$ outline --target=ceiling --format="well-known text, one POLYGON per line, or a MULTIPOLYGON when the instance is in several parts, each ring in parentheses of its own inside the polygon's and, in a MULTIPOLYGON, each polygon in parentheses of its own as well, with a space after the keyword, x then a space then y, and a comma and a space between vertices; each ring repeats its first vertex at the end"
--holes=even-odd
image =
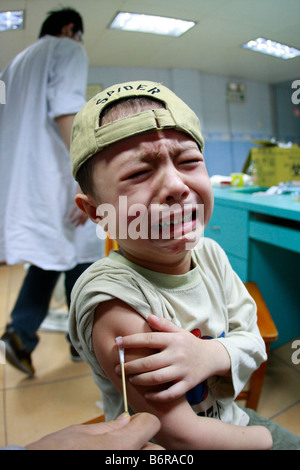
POLYGON ((62 6, 70 6, 78 10, 83 16, 85 28, 84 45, 88 55, 90 66, 135 67, 158 68, 166 69, 173 68, 195 69, 205 73, 272 83, 276 83, 300 78, 300 56, 293 59, 283 60, 243 49, 240 45, 257 37, 266 37, 300 49, 300 0, 294 0, 83 0, 0 0, 0 10, 26 9, 25 30, 0 32, 1 55, 0 60, 0 71, 19 52, 36 40, 40 27, 48 11, 62 6), (178 39, 148 34, 115 31, 106 29, 117 11, 126 11, 173 17, 197 21, 197 25, 178 39))

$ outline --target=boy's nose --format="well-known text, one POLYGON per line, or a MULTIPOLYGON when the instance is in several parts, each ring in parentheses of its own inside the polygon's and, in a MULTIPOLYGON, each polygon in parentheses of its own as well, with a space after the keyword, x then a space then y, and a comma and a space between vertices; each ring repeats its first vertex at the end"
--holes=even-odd
POLYGON ((179 203, 183 201, 189 196, 190 190, 183 180, 182 177, 174 167, 172 168, 169 167, 164 170, 160 183, 159 181, 159 204, 166 204, 179 203))

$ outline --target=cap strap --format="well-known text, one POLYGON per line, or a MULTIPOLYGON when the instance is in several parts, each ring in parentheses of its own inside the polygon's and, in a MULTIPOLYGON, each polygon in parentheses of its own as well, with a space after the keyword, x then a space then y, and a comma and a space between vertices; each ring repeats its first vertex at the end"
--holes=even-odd
POLYGON ((165 109, 154 109, 145 111, 138 114, 132 115, 102 126, 95 130, 95 138, 99 149, 118 141, 131 136, 153 130, 157 130, 167 128, 176 128, 176 123, 170 112, 165 109))

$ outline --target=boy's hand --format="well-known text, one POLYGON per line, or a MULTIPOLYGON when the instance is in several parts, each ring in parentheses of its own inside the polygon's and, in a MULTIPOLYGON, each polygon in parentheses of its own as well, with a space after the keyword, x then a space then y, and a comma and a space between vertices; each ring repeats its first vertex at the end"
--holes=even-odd
MULTIPOLYGON (((117 345, 126 348, 144 348, 157 349, 161 352, 146 357, 125 363, 125 372, 131 383, 140 386, 149 386, 164 384, 168 387, 160 392, 146 393, 145 398, 156 401, 169 401, 183 396, 186 392, 213 375, 230 375, 230 359, 226 349, 219 341, 199 339, 189 332, 178 327, 168 320, 151 315, 148 319, 149 324, 155 331, 151 333, 142 333, 130 335, 117 340, 117 345)), ((116 372, 121 373, 118 365, 116 372)))

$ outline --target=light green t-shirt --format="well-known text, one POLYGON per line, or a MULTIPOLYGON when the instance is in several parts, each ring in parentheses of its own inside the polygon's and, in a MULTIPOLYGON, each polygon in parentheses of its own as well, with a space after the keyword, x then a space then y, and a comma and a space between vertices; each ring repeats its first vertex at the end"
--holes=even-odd
POLYGON ((72 306, 70 314, 70 331, 71 339, 75 347, 91 367, 94 378, 101 391, 105 415, 108 420, 116 418, 123 410, 123 399, 100 367, 93 352, 92 341, 92 329, 94 312, 100 302, 118 298, 133 308, 146 320, 150 313, 165 318, 201 338, 220 341, 227 348, 231 361, 232 378, 212 377, 188 393, 189 402, 197 414, 214 417, 235 424, 246 425, 249 417, 233 401, 244 386, 252 372, 266 359, 265 346, 257 327, 256 306, 242 282, 232 269, 224 252, 216 242, 205 238, 199 250, 192 251, 192 268, 188 273, 181 275, 169 275, 148 270, 129 261, 117 252, 111 252, 108 258, 97 261, 81 276, 74 287, 72 295, 72 306))

